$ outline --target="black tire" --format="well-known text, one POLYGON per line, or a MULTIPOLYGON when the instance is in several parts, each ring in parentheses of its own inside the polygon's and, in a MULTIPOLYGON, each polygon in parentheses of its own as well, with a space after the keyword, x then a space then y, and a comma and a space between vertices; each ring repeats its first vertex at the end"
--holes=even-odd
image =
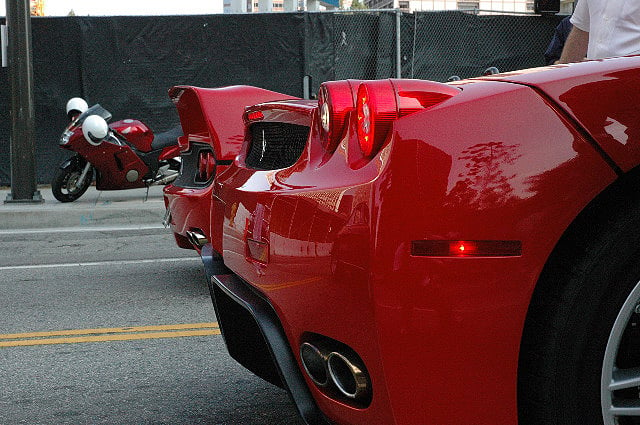
POLYGON ((597 220, 576 229, 564 240, 543 273, 534 294, 526 320, 521 349, 518 376, 519 425, 621 425, 640 424, 640 408, 635 416, 617 416, 608 409, 610 404, 622 406, 628 403, 640 407, 640 387, 615 392, 609 388, 611 374, 606 365, 624 369, 640 367, 640 315, 636 313, 627 315, 624 321, 616 320, 625 311, 634 310, 640 296, 640 202, 628 199, 629 204, 623 208, 606 208, 599 212, 597 220), (608 343, 616 328, 624 330, 624 335, 616 341, 608 343), (627 298, 633 290, 634 299, 627 298), (606 348, 615 345, 615 350, 611 351, 606 348), (608 396, 615 401, 603 401, 608 396))
POLYGON ((82 158, 75 157, 66 162, 59 168, 55 172, 52 182, 52 192, 55 198, 61 202, 73 202, 83 195, 91 184, 93 177, 93 169, 90 168, 82 184, 78 187, 75 186, 77 180, 81 175, 86 163, 82 158))

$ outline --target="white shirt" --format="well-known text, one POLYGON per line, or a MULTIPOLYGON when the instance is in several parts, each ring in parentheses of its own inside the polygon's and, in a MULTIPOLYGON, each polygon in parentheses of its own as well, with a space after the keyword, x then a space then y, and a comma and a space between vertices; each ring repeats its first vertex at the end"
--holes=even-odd
POLYGON ((590 33, 589 37, 587 59, 596 59, 615 56, 622 56, 640 53, 640 0, 579 0, 570 22, 579 29, 590 33))

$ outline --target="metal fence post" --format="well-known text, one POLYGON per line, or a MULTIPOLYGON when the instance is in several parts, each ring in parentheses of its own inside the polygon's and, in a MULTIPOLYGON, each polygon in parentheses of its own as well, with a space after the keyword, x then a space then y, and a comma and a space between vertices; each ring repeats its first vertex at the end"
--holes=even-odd
POLYGON ((3 23, 0 27, 0 40, 1 62, 1 67, 8 67, 7 45, 8 47, 7 32, 7 26, 3 23))
POLYGON ((401 50, 401 22, 402 12, 398 9, 396 12, 396 78, 402 78, 401 50))
POLYGON ((38 203, 44 201, 37 188, 35 170, 36 166, 35 155, 35 114, 33 69, 31 36, 30 5, 29 0, 6 0, 6 18, 8 37, 8 49, 9 81, 11 96, 11 129, 10 140, 11 162, 11 192, 7 196, 5 203, 38 203))

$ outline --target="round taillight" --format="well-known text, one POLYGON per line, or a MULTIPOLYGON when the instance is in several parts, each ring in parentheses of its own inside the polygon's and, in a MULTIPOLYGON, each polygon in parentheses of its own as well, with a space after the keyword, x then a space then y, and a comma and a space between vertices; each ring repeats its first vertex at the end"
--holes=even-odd
POLYGON ((213 176, 216 165, 214 155, 208 151, 204 151, 199 153, 198 168, 198 173, 197 177, 198 181, 204 182, 209 180, 213 176))
POLYGON ((321 142, 324 148, 328 152, 333 152, 336 148, 344 134, 345 126, 348 114, 354 107, 354 89, 352 85, 359 83, 359 81, 347 80, 342 81, 336 81, 326 82, 321 85, 318 96, 318 105, 321 142))
POLYGON ((382 145, 393 122, 398 117, 397 110, 396 99, 394 90, 389 80, 363 82, 358 89, 356 101, 356 129, 359 145, 363 155, 368 158, 376 154, 382 145))
POLYGON ((371 116, 369 93, 367 87, 363 83, 358 90, 356 104, 357 135, 359 144, 362 152, 365 157, 370 156, 373 150, 373 143, 374 123, 371 116))

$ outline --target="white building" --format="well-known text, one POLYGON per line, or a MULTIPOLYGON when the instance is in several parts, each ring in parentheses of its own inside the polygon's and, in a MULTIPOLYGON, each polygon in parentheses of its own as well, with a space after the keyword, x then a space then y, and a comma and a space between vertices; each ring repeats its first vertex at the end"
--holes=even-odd
MULTIPOLYGON (((406 11, 434 11, 457 10, 491 12, 534 13, 534 0, 366 0, 365 3, 369 9, 400 9, 406 11)), ((561 14, 571 14, 573 10, 573 6, 574 0, 561 0, 561 14)))
POLYGON ((308 11, 315 11, 332 10, 338 8, 338 0, 224 0, 223 9, 225 13, 243 13, 266 12, 285 12, 308 11))

